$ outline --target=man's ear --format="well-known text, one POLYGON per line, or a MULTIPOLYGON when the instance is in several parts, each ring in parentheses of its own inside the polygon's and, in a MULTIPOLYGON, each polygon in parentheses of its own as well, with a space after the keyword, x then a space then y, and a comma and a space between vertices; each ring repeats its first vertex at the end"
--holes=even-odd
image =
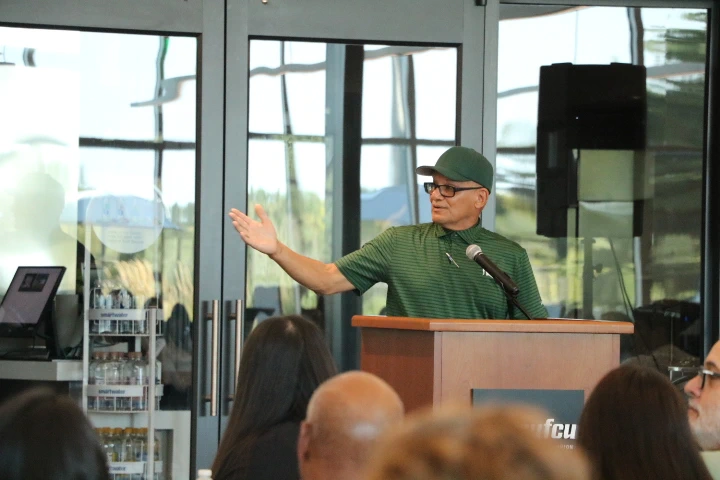
POLYGON ((484 208, 487 203, 490 194, 486 187, 481 189, 477 190, 477 194, 475 203, 475 207, 481 210, 484 208))
POLYGON ((297 449, 298 459, 300 463, 310 460, 310 441, 312 433, 312 424, 308 423, 307 421, 303 421, 300 427, 300 431, 298 439, 298 445, 297 449))

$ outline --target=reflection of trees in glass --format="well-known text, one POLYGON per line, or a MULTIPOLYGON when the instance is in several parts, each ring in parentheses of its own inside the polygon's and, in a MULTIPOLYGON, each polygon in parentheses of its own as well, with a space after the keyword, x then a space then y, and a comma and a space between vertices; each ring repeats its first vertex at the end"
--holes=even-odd
MULTIPOLYGON (((249 192, 248 206, 249 214, 254 217, 254 205, 258 203, 262 205, 275 226, 280 240, 291 248, 311 258, 326 262, 330 261, 330 238, 326 237, 325 203, 317 194, 296 190, 293 205, 302 205, 302 209, 294 209, 294 214, 288 212, 288 199, 285 193, 270 193, 263 190, 253 190, 249 192), (296 228, 298 224, 303 225, 302 229, 296 228)), ((296 304, 294 289, 302 288, 295 282, 274 262, 270 258, 251 249, 248 249, 247 262, 247 292, 248 306, 252 306, 253 292, 257 286, 280 286, 283 312, 300 311, 296 304)), ((302 289, 300 302, 303 308, 316 308, 315 293, 302 289)))
MULTIPOLYGON (((179 218, 173 215, 173 221, 177 225, 185 224, 182 228, 163 231, 159 239, 160 244, 134 254, 123 254, 103 246, 98 238, 91 231, 91 253, 98 261, 98 265, 102 270, 102 290, 107 294, 114 290, 124 288, 134 296, 149 299, 156 296, 159 292, 162 297, 166 318, 175 304, 184 305, 192 319, 194 308, 193 282, 194 276, 194 204, 179 208, 188 215, 189 223, 181 222, 179 218)), ((78 225, 79 238, 85 238, 85 224, 78 225)))
MULTIPOLYGON (((700 272, 700 234, 702 199, 702 145, 704 129, 705 80, 704 69, 706 58, 707 16, 705 11, 679 11, 674 9, 668 12, 666 25, 646 27, 644 38, 645 58, 653 57, 654 65, 651 71, 660 73, 657 77, 648 79, 648 179, 653 197, 645 204, 642 254, 644 302, 668 298, 685 299, 698 295, 700 272)), ((551 239, 536 235, 535 181, 527 182, 524 172, 535 169, 535 145, 503 145, 499 142, 497 169, 497 195, 496 230, 516 241, 528 250, 544 303, 551 305, 563 305, 568 309, 582 304, 582 243, 577 239, 551 239)), ((622 307, 619 279, 609 241, 598 238, 594 245, 594 263, 603 265, 594 283, 595 305, 601 312, 622 307)), ((635 266, 632 241, 616 240, 614 245, 622 276, 630 297, 634 303, 635 266)))
MULTIPOLYGON (((644 300, 653 301, 666 298, 688 299, 699 295, 699 286, 701 251, 702 193, 702 175, 705 93, 704 67, 700 73, 692 72, 686 75, 648 80, 648 149, 653 152, 654 168, 654 198, 649 204, 648 221, 652 228, 652 246, 649 238, 645 238, 643 252, 649 255, 648 269, 644 272, 644 300)), ((707 13, 703 11, 690 11, 681 15, 685 28, 667 28, 658 35, 648 35, 645 45, 646 52, 664 56, 665 64, 706 65, 707 13)))

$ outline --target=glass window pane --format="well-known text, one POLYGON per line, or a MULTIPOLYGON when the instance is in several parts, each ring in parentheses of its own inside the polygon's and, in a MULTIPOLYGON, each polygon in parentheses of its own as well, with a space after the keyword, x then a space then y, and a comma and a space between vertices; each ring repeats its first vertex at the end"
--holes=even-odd
MULTIPOLYGON (((326 50, 338 46, 318 43, 253 40, 250 47, 251 59, 248 184, 250 205, 262 203, 275 225, 280 239, 302 254, 330 263, 333 239, 331 222, 334 194, 331 179, 342 158, 331 157, 325 148, 335 147, 336 135, 348 125, 326 125, 327 118, 341 109, 327 104, 328 98, 335 98, 334 92, 328 92, 328 62, 338 60, 326 58, 326 50), (284 111, 290 112, 285 124, 284 111), (284 55, 284 65, 278 59, 284 55)), ((440 153, 455 143, 456 121, 457 49, 408 46, 365 45, 362 84, 362 137, 360 175, 361 196, 360 201, 361 241, 365 242, 390 226, 430 220, 429 200, 413 170, 419 164, 434 163, 440 153)), ((289 313, 307 312, 321 307, 313 293, 304 290, 267 257, 249 249, 248 254, 248 303, 260 317, 278 312, 289 313), (270 309, 270 313, 258 309, 270 309)), ((378 313, 384 307, 386 286, 379 285, 363 296, 369 312, 378 313)), ((335 71, 342 71, 345 65, 332 65, 335 71)))
MULTIPOLYGON (((161 366, 162 395, 158 397, 160 410, 187 410, 179 415, 188 422, 191 405, 192 340, 191 333, 194 308, 195 212, 197 42, 196 38, 2 27, 0 31, 0 145, 0 245, 0 295, 5 295, 10 279, 18 266, 61 265, 67 268, 56 299, 56 324, 68 337, 58 339, 68 358, 82 358, 82 331, 90 315, 115 315, 107 310, 123 310, 143 320, 147 308, 162 308, 162 339, 158 339, 157 359, 161 366), (92 311, 83 309, 86 298, 92 311)), ((163 450, 164 471, 177 478, 187 476, 189 468, 190 437, 170 429, 157 434, 169 448, 163 450)), ((91 351, 108 350, 148 355, 148 342, 133 337, 137 331, 120 331, 127 323, 116 321, 110 335, 92 336, 91 351)), ((91 412, 99 405, 87 396, 91 421, 99 427, 108 426, 108 417, 91 412)), ((111 426, 144 426, 132 422, 129 415, 115 415, 111 426)), ((120 402, 112 401, 113 409, 125 409, 120 402)), ((28 346, 40 340, 27 337, 28 346)))
MULTIPOLYGON (((623 319, 635 322, 636 335, 621 346, 623 358, 638 354, 640 360, 661 368, 671 360, 697 362, 702 355, 702 325, 699 305, 700 247, 702 200, 702 138, 704 127, 707 11, 690 9, 603 7, 566 8, 545 15, 531 16, 532 6, 501 5, 499 48, 496 190, 497 200, 496 230, 527 247, 541 293, 551 316, 623 319), (643 90, 647 99, 644 149, 592 148, 548 133, 548 128, 538 124, 538 116, 549 114, 538 110, 541 67, 566 62, 574 64, 607 65, 614 61, 646 66, 643 90), (569 168, 554 179, 541 166, 541 157, 569 168), (548 221, 555 222, 553 229, 564 234, 549 234, 548 221), (556 150, 537 150, 541 143, 556 150), (558 149, 558 141, 571 148, 558 149)), ((600 129, 592 137, 600 139, 600 129)))

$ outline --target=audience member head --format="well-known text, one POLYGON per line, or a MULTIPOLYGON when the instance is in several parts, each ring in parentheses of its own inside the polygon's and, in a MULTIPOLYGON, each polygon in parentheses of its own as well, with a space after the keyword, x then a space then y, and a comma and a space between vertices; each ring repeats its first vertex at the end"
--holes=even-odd
POLYGON ((109 479, 107 460, 98 437, 83 412, 73 400, 65 395, 59 395, 48 389, 38 388, 23 393, 5 402, 0 408, 0 476, 5 480, 39 480, 43 479, 64 480, 105 480, 109 479))
POLYGON ((656 370, 634 365, 625 365, 611 371, 601 379, 586 402, 578 428, 578 443, 586 450, 594 468, 594 478, 599 480, 692 479, 711 479, 689 428, 686 406, 681 394, 668 378, 656 370))
POLYGON ((443 409, 410 417, 401 427, 392 432, 379 443, 370 466, 369 480, 469 480, 473 479, 494 480, 585 480, 589 478, 587 462, 579 451, 563 449, 555 440, 538 436, 528 427, 544 423, 546 417, 541 412, 525 407, 488 407, 472 409, 443 409))
POLYGON ((314 393, 308 406, 307 416, 301 427, 298 445, 298 456, 302 480, 319 480, 364 478, 363 474, 371 449, 380 435, 388 427, 400 421, 404 414, 404 408, 401 400, 393 388, 377 376, 365 372, 353 371, 333 377, 322 384, 314 393))
MULTIPOLYGON (((689 397, 688 414, 691 429, 700 446, 704 450, 720 450, 720 379, 709 375, 701 374, 686 383, 684 390, 689 397)), ((720 341, 713 346, 704 363, 704 369, 720 373, 720 341)))
POLYGON ((270 428, 285 421, 302 421, 305 417, 308 403, 312 394, 321 383, 336 373, 336 368, 322 333, 313 323, 298 315, 264 319, 250 334, 245 344, 241 358, 236 391, 227 429, 221 441, 212 469, 214 478, 227 478, 241 470, 256 439, 270 428))

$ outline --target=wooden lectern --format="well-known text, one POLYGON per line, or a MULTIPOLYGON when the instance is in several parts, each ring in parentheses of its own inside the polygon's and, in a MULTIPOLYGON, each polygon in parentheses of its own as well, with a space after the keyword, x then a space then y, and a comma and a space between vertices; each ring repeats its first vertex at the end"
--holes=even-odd
POLYGON ((471 320, 437 319, 375 316, 354 316, 351 325, 362 328, 361 369, 379 375, 396 389, 404 402, 407 411, 450 401, 471 402, 471 389, 585 390, 585 400, 601 377, 620 364, 620 334, 633 334, 633 324, 625 322, 558 319, 528 320, 471 320))

